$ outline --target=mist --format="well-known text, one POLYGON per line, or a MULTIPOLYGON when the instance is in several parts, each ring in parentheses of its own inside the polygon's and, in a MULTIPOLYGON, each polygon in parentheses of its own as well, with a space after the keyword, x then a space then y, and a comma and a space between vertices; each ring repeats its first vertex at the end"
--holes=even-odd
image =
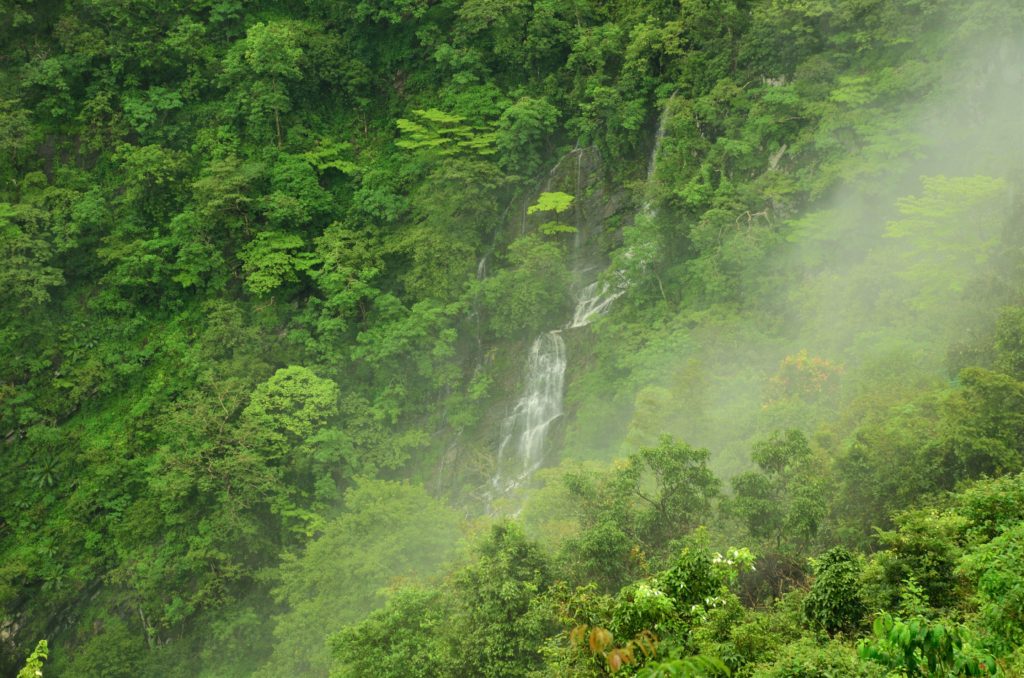
MULTIPOLYGON (((741 239, 776 243, 769 257, 744 276, 736 304, 676 314, 656 337, 628 358, 613 386, 582 368, 578 381, 570 381, 567 398, 577 416, 566 435, 565 456, 571 459, 611 459, 653 443, 662 432, 712 450, 712 466, 727 477, 748 468, 750 443, 777 429, 797 428, 817 437, 824 447, 838 448, 866 415, 862 402, 866 388, 874 391, 874 409, 903 405, 924 387, 955 383, 962 361, 958 353, 992 338, 999 311, 1018 290, 1007 289, 999 274, 1018 265, 1021 222, 1020 182, 1024 172, 1024 44, 1019 36, 1002 36, 997 40, 970 35, 945 57, 942 81, 921 100, 904 102, 897 111, 878 111, 888 117, 883 137, 850 153, 848 174, 795 215, 780 197, 750 223, 749 214, 736 217, 741 239), (816 377, 821 384, 793 384, 786 380, 816 377)), ((615 329, 599 322, 593 329, 595 345, 616 341, 615 329)), ((663 156, 646 194, 658 196, 660 175, 673 160, 663 156)), ((652 219, 675 229, 683 227, 669 210, 657 210, 652 219)), ((671 145, 673 101, 669 101, 666 145, 671 145)), ((779 159, 779 169, 787 167, 789 149, 779 159)))

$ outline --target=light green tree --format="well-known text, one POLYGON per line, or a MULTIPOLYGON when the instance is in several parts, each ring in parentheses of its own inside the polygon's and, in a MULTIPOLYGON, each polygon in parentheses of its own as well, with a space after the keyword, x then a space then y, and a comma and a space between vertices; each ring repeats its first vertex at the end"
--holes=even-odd
POLYGON ((563 192, 544 192, 539 195, 537 202, 527 208, 527 214, 554 212, 555 220, 543 223, 538 228, 545 235, 554 235, 560 233, 575 233, 577 228, 560 222, 559 216, 572 208, 575 197, 563 192))
POLYGON ((798 546, 798 550, 806 549, 817 534, 826 515, 827 504, 820 464, 815 460, 809 443, 803 433, 797 430, 777 432, 767 439, 756 443, 751 456, 759 470, 741 473, 732 479, 735 496, 732 502, 732 511, 743 521, 751 537, 765 540, 776 552, 785 543, 798 546))
POLYGON ((17 675, 17 678, 41 678, 43 675, 43 668, 49 654, 48 644, 47 640, 40 640, 35 648, 26 661, 24 666, 17 675))

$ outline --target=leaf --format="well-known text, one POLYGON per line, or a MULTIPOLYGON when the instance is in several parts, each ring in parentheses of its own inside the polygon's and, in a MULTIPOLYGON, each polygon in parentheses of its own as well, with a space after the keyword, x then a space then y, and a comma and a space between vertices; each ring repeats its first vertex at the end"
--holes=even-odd
POLYGON ((531 215, 538 212, 554 211, 556 214, 560 214, 568 210, 572 205, 574 201, 574 196, 561 192, 544 192, 540 194, 536 203, 528 208, 527 213, 531 215))
POLYGON ((414 109, 414 113, 428 121, 441 124, 455 124, 465 121, 464 117, 446 113, 436 108, 428 109, 414 109))
POLYGON ((577 228, 576 227, 553 221, 549 221, 538 226, 538 230, 545 235, 554 235, 560 233, 577 233, 577 228))
POLYGON ((335 169, 345 174, 354 174, 358 168, 356 164, 341 157, 343 152, 350 150, 351 144, 344 142, 321 142, 312 150, 302 154, 302 157, 321 173, 328 169, 335 169))
POLYGON ((589 646, 593 654, 597 654, 602 652, 613 643, 613 636, 611 632, 606 629, 599 627, 594 627, 589 638, 589 646))

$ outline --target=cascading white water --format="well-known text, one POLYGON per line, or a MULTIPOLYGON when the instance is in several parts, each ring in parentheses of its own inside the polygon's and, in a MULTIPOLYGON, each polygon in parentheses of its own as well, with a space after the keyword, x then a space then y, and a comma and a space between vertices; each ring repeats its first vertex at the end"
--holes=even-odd
POLYGON ((658 126, 656 131, 651 153, 649 157, 646 178, 648 182, 652 179, 655 173, 657 165, 657 155, 659 151, 666 132, 666 123, 669 110, 669 105, 676 95, 673 93, 660 112, 658 126))
MULTIPOLYGON (((648 186, 654 177, 657 169, 657 156, 659 152, 666 133, 666 125, 671 103, 675 96, 674 92, 664 105, 660 114, 653 145, 648 161, 646 179, 648 186)), ((654 208, 652 200, 648 197, 644 202, 641 208, 641 213, 646 216, 650 217, 654 217, 654 208)))
POLYGON ((507 492, 517 487, 530 477, 543 463, 548 429, 562 415, 564 382, 566 363, 565 345, 559 329, 541 334, 534 342, 530 351, 527 367, 525 391, 510 415, 503 421, 498 456, 498 470, 492 480, 493 488, 500 492, 507 492))
POLYGON ((567 325, 569 329, 583 327, 590 324, 594 317, 605 312, 616 299, 625 293, 625 289, 613 289, 606 283, 599 281, 595 281, 581 290, 571 323, 567 325))
MULTIPOLYGON (((498 469, 492 479, 492 489, 499 493, 506 493, 522 485, 544 463, 547 436, 553 423, 563 415, 564 376, 567 365, 565 346, 561 329, 543 333, 532 344, 527 364, 525 390, 509 416, 503 421, 498 456, 498 469)), ((607 284, 595 281, 581 291, 574 312, 573 319, 564 329, 572 329, 586 326, 598 315, 604 313, 612 303, 624 290, 608 294, 607 284)))
MULTIPOLYGON (((572 328, 587 326, 595 316, 604 313, 612 303, 626 292, 626 281, 620 277, 617 285, 613 286, 601 281, 596 281, 587 286, 581 291, 572 321, 567 327, 572 328)), ((654 143, 648 161, 646 179, 649 184, 654 177, 657 167, 657 156, 666 133, 666 125, 670 103, 676 94, 673 94, 661 112, 655 134, 654 143)), ((654 208, 651 200, 647 200, 642 204, 641 213, 649 217, 654 217, 654 208)), ((629 258, 633 257, 633 252, 627 251, 624 255, 629 258)))

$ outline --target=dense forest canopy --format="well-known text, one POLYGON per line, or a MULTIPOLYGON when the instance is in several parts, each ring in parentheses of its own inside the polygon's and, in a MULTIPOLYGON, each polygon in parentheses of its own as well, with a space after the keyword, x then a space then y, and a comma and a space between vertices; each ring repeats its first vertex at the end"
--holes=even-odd
POLYGON ((0 0, 0 675, 89 677, 472 676, 1020 676, 1024 669, 1024 3, 1002 0, 166 0, 0 0))

